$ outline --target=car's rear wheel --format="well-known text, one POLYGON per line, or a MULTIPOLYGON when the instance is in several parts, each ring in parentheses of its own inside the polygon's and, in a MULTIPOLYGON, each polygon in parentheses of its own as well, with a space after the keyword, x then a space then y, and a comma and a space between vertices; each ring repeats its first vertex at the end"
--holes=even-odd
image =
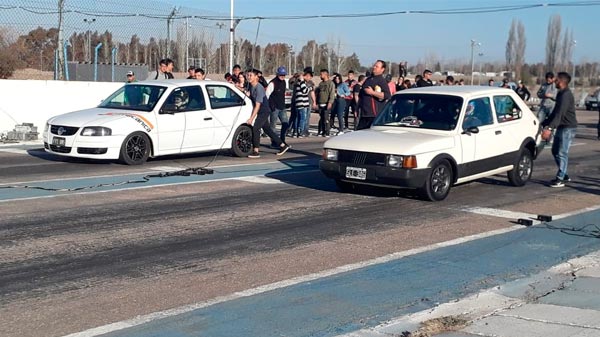
POLYGON ((420 194, 426 199, 432 201, 440 201, 445 199, 449 193, 453 182, 453 172, 450 163, 446 160, 441 160, 432 165, 432 169, 423 187, 419 189, 420 194))
POLYGON ((512 186, 524 186, 531 177, 533 169, 533 157, 531 153, 528 149, 523 149, 520 154, 517 162, 514 166, 512 170, 508 172, 508 179, 512 186))
POLYGON ((233 136, 231 150, 234 155, 238 157, 247 157, 251 153, 253 148, 252 139, 253 135, 252 130, 249 126, 245 125, 240 125, 236 130, 233 136))
POLYGON ((145 133, 141 132, 134 132, 126 137, 121 147, 119 160, 123 163, 129 165, 138 165, 142 164, 146 162, 150 154, 151 146, 150 141, 148 137, 145 133))

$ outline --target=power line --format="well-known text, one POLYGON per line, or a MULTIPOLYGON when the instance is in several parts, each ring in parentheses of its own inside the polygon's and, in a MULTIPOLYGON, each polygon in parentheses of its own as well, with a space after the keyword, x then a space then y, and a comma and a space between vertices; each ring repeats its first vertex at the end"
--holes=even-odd
MULTIPOLYGON (((472 7, 449 9, 425 10, 406 10, 386 12, 357 13, 337 14, 307 15, 277 16, 246 16, 236 17, 235 20, 295 20, 318 19, 362 18, 399 15, 416 14, 439 15, 457 15, 472 14, 493 13, 525 10, 538 8, 551 7, 587 7, 600 5, 600 0, 588 0, 590 1, 568 2, 540 3, 533 4, 500 6, 472 7)), ((66 9, 64 13, 75 13, 83 15, 102 17, 143 17, 161 19, 169 19, 169 15, 104 11, 91 11, 76 9, 66 9)), ((58 14, 57 10, 49 10, 37 7, 15 6, 0 6, 0 10, 17 9, 23 10, 35 14, 58 14)), ((192 19, 215 20, 219 21, 226 20, 230 20, 230 17, 218 15, 212 16, 182 15, 175 15, 173 19, 192 19)))

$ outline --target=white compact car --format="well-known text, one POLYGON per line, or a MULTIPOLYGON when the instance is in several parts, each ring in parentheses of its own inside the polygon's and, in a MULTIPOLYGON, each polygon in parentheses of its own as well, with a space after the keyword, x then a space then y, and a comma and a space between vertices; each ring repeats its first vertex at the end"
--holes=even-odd
POLYGON ((47 152, 70 157, 119 160, 127 165, 143 164, 149 157, 224 149, 230 149, 236 156, 247 156, 252 150, 252 129, 246 122, 252 113, 252 104, 250 99, 232 85, 223 82, 186 80, 173 80, 169 81, 151 81, 128 83, 107 98, 97 107, 56 116, 48 120, 43 134, 44 146, 47 152))
POLYGON ((371 128, 338 136, 329 140, 324 144, 323 159, 320 163, 320 169, 327 176, 335 180, 341 190, 350 191, 361 185, 417 189, 428 200, 437 201, 446 199, 452 185, 506 172, 511 185, 522 186, 531 178, 534 160, 540 149, 540 126, 536 117, 514 91, 500 88, 465 86, 444 86, 404 90, 394 95, 375 119, 371 128))

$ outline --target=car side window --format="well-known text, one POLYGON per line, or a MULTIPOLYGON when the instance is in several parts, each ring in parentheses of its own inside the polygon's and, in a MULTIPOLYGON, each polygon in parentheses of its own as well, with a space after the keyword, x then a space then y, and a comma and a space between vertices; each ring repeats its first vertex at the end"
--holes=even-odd
POLYGON ((206 89, 208 93, 210 104, 212 109, 216 109, 233 107, 240 106, 244 104, 244 99, 239 95, 232 89, 226 86, 220 85, 206 85, 206 89))
POLYGON ((469 101, 465 112, 465 116, 463 122, 463 131, 473 127, 478 127, 493 124, 493 119, 491 106, 489 97, 483 97, 475 99, 469 101))
POLYGON ((512 97, 508 95, 500 95, 493 97, 496 114, 497 119, 499 123, 520 119, 522 115, 519 107, 512 97))
POLYGON ((190 87, 186 87, 189 97, 189 102, 185 110, 186 111, 193 111, 204 110, 206 109, 206 105, 204 97, 202 93, 202 90, 200 86, 194 86, 190 87))

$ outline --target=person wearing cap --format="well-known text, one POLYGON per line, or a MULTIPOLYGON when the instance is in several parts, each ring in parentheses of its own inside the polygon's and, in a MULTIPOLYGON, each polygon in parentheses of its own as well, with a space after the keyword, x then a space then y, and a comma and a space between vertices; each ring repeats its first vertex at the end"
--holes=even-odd
POLYGON ((417 87, 424 87, 433 86, 433 83, 431 79, 432 73, 429 69, 425 69, 423 73, 422 78, 416 83, 417 87))
POLYGON ((138 82, 137 81, 137 80, 133 71, 128 71, 126 75, 127 79, 126 83, 138 82))
POLYGON ((519 97, 521 97, 525 102, 528 101, 531 96, 531 94, 527 88, 523 83, 521 80, 520 81, 519 79, 517 89, 516 87, 515 91, 519 97))
MULTIPOLYGON (((285 138, 289 124, 289 118, 285 109, 285 94, 287 86, 285 79, 287 72, 286 68, 283 65, 277 68, 276 77, 271 80, 266 88, 266 92, 271 110, 270 121, 270 126, 273 131, 276 132, 276 123, 278 118, 281 123, 280 139, 285 143, 285 138)), ((277 144, 272 144, 273 146, 277 144)))

